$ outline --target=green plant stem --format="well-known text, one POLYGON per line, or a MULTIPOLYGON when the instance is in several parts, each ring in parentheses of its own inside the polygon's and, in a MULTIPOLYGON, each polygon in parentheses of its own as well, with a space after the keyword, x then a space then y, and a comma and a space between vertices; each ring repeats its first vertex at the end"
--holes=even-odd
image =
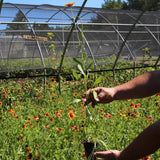
POLYGON ((75 20, 73 24, 70 32, 65 46, 61 60, 59 70, 60 74, 61 72, 61 70, 64 58, 68 45, 73 31, 75 27, 75 23, 77 22, 82 11, 87 1, 88 0, 84 0, 84 1, 81 8, 80 9, 75 20))

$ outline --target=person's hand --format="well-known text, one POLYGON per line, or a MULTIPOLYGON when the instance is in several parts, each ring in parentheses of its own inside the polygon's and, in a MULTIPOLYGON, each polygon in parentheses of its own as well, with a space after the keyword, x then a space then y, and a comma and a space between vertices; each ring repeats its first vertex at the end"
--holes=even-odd
POLYGON ((118 160, 118 159, 120 155, 121 151, 115 150, 111 150, 107 151, 97 152, 94 153, 94 157, 101 158, 103 158, 103 160, 118 160))
POLYGON ((92 107, 94 107, 97 103, 101 103, 103 104, 108 103, 112 101, 113 101, 114 93, 114 91, 115 93, 114 88, 113 88, 97 87, 96 88, 88 90, 85 94, 82 95, 83 101, 85 102, 85 106, 86 105, 90 103, 92 103, 92 107), (95 98, 93 94, 93 90, 94 91, 97 93, 97 97, 95 98))

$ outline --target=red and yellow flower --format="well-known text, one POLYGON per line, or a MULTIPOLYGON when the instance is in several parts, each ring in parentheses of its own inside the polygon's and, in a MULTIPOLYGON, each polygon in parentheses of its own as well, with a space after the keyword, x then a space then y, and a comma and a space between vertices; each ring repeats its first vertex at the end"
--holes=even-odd
POLYGON ((34 120, 38 120, 39 119, 38 116, 34 116, 33 118, 34 120))
POLYGON ((68 113, 70 119, 73 119, 74 118, 74 114, 71 112, 68 113))
POLYGON ((60 132, 62 131, 62 128, 58 127, 57 126, 57 131, 60 132))
POLYGON ((71 7, 76 4, 74 3, 76 2, 71 2, 73 3, 65 3, 65 6, 70 7, 71 7))

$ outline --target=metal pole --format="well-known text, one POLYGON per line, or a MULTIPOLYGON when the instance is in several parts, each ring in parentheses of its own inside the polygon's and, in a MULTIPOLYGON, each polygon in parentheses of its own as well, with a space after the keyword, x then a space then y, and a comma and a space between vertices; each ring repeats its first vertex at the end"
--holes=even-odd
POLYGON ((1 0, 0 5, 0 15, 1 13, 2 6, 3 4, 3 0, 1 0))
MULTIPOLYGON (((80 9, 75 20, 72 25, 71 31, 70 32, 65 46, 64 49, 60 64, 59 71, 59 75, 61 72, 62 66, 64 58, 68 45, 73 31, 75 27, 75 23, 77 22, 82 11, 87 1, 88 0, 84 0, 84 1, 81 8, 80 9)), ((61 88, 58 89, 61 90, 61 88)))
POLYGON ((125 45, 125 44, 127 41, 132 32, 140 19, 148 8, 149 5, 152 4, 153 0, 150 0, 148 4, 144 9, 136 20, 134 24, 133 24, 126 37, 125 36, 125 40, 124 40, 118 53, 114 64, 113 69, 114 70, 116 65, 121 53, 123 48, 125 45))

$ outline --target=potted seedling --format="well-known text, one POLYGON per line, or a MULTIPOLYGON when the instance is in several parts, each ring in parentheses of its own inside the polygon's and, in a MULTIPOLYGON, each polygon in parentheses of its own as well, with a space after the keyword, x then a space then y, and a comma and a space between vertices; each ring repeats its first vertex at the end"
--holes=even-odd
POLYGON ((96 160, 96 159, 93 154, 94 154, 94 153, 97 149, 98 144, 99 143, 95 142, 84 141, 83 143, 85 151, 85 154, 88 160, 96 160))
MULTIPOLYGON (((97 139, 93 137, 93 133, 90 132, 92 132, 94 127, 92 126, 96 123, 93 120, 93 118, 88 108, 88 107, 87 105, 85 109, 86 111, 86 118, 87 116, 86 123, 88 125, 83 127, 83 132, 85 139, 83 142, 84 147, 85 151, 85 154, 88 160, 95 160, 95 156, 94 158, 93 154, 97 149, 98 144, 97 139)), ((81 101, 81 99, 76 99, 71 103, 74 104, 72 103, 77 103, 81 101)))
MULTIPOLYGON (((86 138, 83 142, 84 147, 85 151, 85 154, 88 160, 95 160, 95 156, 94 158, 93 154, 97 149, 98 144, 97 139, 92 137, 93 133, 92 133, 95 127, 94 128, 95 122, 95 121, 92 116, 90 111, 87 105, 85 107, 86 115, 87 119, 86 120, 87 126, 84 126, 83 128, 83 132, 86 138)), ((80 72, 83 76, 84 78, 84 85, 87 86, 88 74, 87 76, 83 70, 82 66, 79 64, 78 63, 78 68, 80 72)), ((97 78, 93 84, 93 88, 94 87, 99 83, 101 82, 102 78, 101 76, 97 78)), ((95 100, 96 96, 97 98, 97 92, 96 92, 93 90, 91 90, 91 91, 95 100)), ((81 99, 76 99, 70 104, 72 104, 76 103, 81 102, 81 99)))

